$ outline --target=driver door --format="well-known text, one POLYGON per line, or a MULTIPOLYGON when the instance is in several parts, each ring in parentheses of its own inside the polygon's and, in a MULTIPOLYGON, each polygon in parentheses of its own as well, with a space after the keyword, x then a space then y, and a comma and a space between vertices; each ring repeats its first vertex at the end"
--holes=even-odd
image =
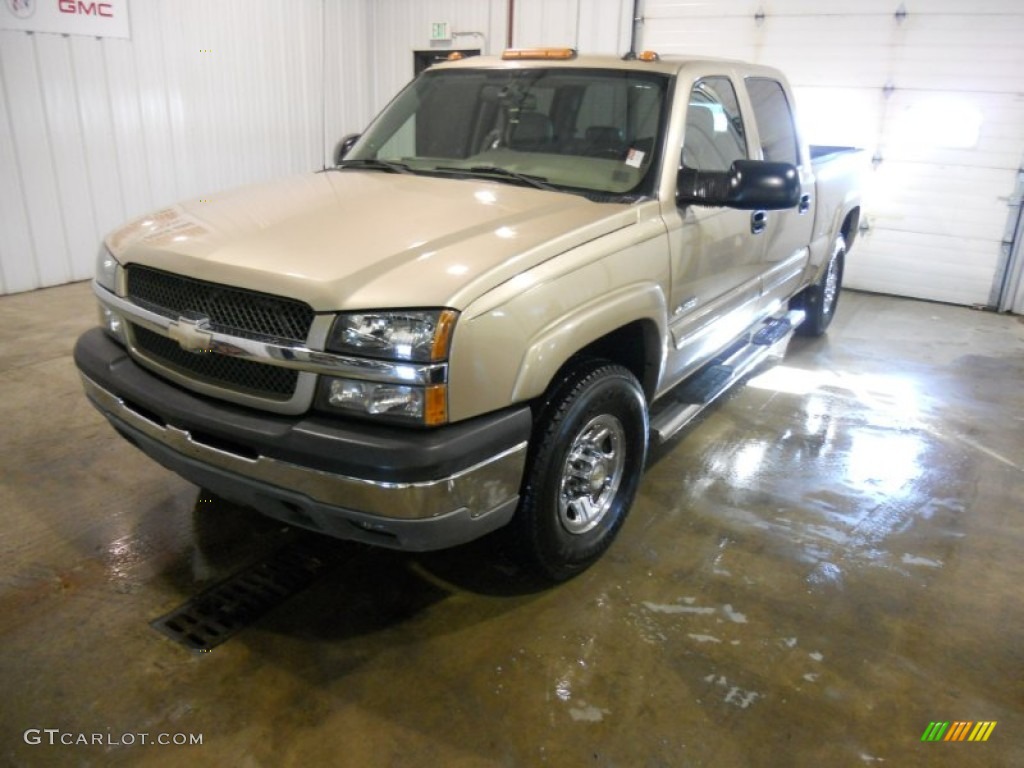
MULTIPOLYGON (((671 255, 671 284, 670 329, 674 350, 670 350, 666 383, 671 386, 714 355, 756 320, 759 303, 763 245, 756 213, 727 208, 687 205, 666 217, 671 255)), ((703 77, 693 86, 688 103, 686 125, 680 155, 680 168, 705 171, 728 171, 734 161, 750 158, 744 125, 733 83, 728 76, 703 77)))

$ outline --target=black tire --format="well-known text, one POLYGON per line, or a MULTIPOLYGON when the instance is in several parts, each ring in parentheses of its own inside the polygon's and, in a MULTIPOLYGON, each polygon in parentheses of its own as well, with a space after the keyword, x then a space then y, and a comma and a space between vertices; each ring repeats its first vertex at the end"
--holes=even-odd
POLYGON ((635 377, 624 367, 600 360, 584 360, 569 367, 553 387, 539 411, 530 448, 519 508, 512 522, 512 531, 526 565, 547 581, 561 582, 585 570, 608 549, 621 527, 634 500, 642 476, 648 444, 648 415, 644 394, 635 377))
POLYGON ((791 308, 805 310, 807 317, 797 330, 798 335, 816 337, 823 335, 833 320, 839 301, 845 264, 846 246, 844 238, 840 235, 836 238, 829 260, 819 280, 792 299, 790 303, 791 308))

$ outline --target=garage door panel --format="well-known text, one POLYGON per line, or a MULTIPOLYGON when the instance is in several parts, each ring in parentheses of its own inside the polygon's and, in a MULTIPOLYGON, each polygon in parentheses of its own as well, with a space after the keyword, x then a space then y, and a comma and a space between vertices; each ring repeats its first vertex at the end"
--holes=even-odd
POLYGON ((885 101, 877 88, 858 87, 822 87, 806 86, 794 86, 798 118, 803 135, 809 143, 844 146, 869 147, 876 141, 879 128, 884 118, 885 101))
POLYGON ((643 47, 652 49, 664 54, 681 53, 697 53, 732 58, 735 52, 752 50, 756 42, 756 29, 749 18, 732 17, 703 19, 704 18, 666 19, 655 27, 648 21, 643 28, 643 47))
POLYGON ((1013 16, 1022 9, 1005 2, 1003 13, 982 14, 976 13, 942 14, 909 14, 906 20, 897 26, 907 35, 902 47, 915 55, 919 48, 948 46, 957 47, 969 46, 981 52, 993 48, 1013 49, 1020 45, 1020 26, 1013 22, 1013 16))
POLYGON ((917 91, 900 90, 893 93, 887 106, 881 132, 884 142, 880 147, 884 159, 931 163, 941 165, 962 165, 986 168, 1016 169, 1024 152, 1024 134, 1020 131, 1024 122, 1024 102, 1018 95, 917 91))
POLYGON ((891 197, 882 198, 879 193, 886 189, 891 196, 898 194, 911 203, 922 201, 932 203, 945 202, 958 210, 969 211, 988 208, 996 203, 1006 205, 1007 199, 1001 196, 991 196, 992 189, 1012 190, 1015 184, 1017 171, 1013 169, 985 168, 973 166, 947 166, 886 160, 870 175, 866 185, 879 202, 893 202, 891 197))
POLYGON ((986 305, 990 302, 991 280, 981 266, 987 267, 988 274, 995 269, 998 251, 993 252, 990 242, 890 230, 873 230, 860 239, 847 264, 845 282, 848 287, 912 297, 972 305, 986 305))
POLYGON ((645 19, 659 22, 663 21, 673 21, 681 18, 704 17, 726 18, 734 16, 744 17, 750 19, 756 14, 761 4, 760 0, 705 0, 705 2, 694 2, 690 0, 654 0, 646 3, 643 9, 645 19))
POLYGON ((907 14, 896 16, 901 3, 890 0, 774 0, 770 2, 682 2, 678 0, 646 0, 643 47, 743 58, 783 69, 794 86, 803 133, 811 143, 862 146, 877 160, 865 193, 864 216, 872 228, 851 255, 850 280, 861 288, 969 304, 988 303, 1001 280, 1002 240, 1010 214, 1008 204, 1024 152, 1024 5, 1017 0, 985 0, 967 5, 961 0, 934 0, 920 4, 906 3, 907 14))
MULTIPOLYGON (((697 13, 713 14, 718 4, 730 8, 736 6, 746 9, 752 15, 760 8, 773 15, 796 15, 809 16, 832 15, 881 15, 892 18, 901 4, 901 0, 859 0, 855 2, 839 2, 835 0, 767 0, 751 2, 739 2, 732 0, 704 0, 700 2, 687 2, 679 0, 648 0, 648 5, 674 6, 677 10, 691 8, 697 13)), ((965 11, 964 0, 927 0, 923 2, 902 2, 908 11, 907 18, 939 14, 967 15, 1004 12, 1010 0, 971 0, 969 13, 965 11)))
MULTIPOLYGON (((958 166, 988 168, 998 170, 1011 168, 1021 156, 1019 151, 988 151, 951 149, 922 146, 918 147, 908 146, 885 145, 881 149, 884 159, 894 161, 924 163, 942 166, 958 166)), ((1012 189, 992 190, 998 194, 1008 194, 1012 189)))
POLYGON ((890 80, 907 89, 940 89, 944 91, 1011 93, 1024 89, 1024 58, 1019 49, 957 45, 948 45, 915 50, 912 55, 906 55, 893 59, 890 80))
MULTIPOLYGON (((644 18, 658 22, 664 19, 676 19, 684 17, 722 17, 739 16, 753 19, 760 10, 770 18, 793 16, 815 17, 832 16, 854 17, 859 16, 882 16, 893 20, 900 5, 899 0, 830 0, 826 4, 819 0, 713 0, 647 0, 643 6, 644 18)), ((904 21, 939 16, 950 16, 962 18, 1013 12, 1015 0, 972 0, 968 8, 962 0, 928 0, 921 3, 903 3, 907 10, 904 21)))
POLYGON ((933 233, 940 236, 970 239, 980 242, 986 241, 994 252, 1000 242, 999 238, 991 236, 1005 224, 1006 216, 1004 206, 991 206, 988 210, 971 211, 963 218, 952 220, 942 215, 942 210, 923 201, 919 204, 905 203, 897 210, 888 212, 873 199, 869 198, 872 213, 869 224, 872 228, 911 233, 933 233))
POLYGON ((968 239, 978 242, 988 241, 992 255, 998 252, 1007 218, 1007 199, 991 193, 993 189, 1012 189, 1015 182, 1016 171, 951 166, 943 167, 924 164, 885 162, 869 175, 865 189, 865 209, 868 213, 867 219, 873 231, 885 229, 968 239), (950 208, 959 211, 957 216, 947 215, 950 208))

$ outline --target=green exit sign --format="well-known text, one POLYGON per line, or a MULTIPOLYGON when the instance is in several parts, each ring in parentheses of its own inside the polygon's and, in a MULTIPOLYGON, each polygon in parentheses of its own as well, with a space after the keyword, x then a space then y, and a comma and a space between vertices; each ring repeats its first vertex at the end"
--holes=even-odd
POLYGON ((449 22, 431 22, 430 41, 446 41, 451 40, 450 27, 449 22))

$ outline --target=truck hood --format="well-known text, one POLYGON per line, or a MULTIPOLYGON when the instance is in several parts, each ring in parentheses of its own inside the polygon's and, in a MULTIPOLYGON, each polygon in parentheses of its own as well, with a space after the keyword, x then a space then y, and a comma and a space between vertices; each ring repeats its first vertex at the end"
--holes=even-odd
POLYGON ((107 237, 107 245, 122 264, 136 263, 212 281, 307 301, 316 311, 444 306, 462 309, 483 293, 539 263, 569 249, 636 222, 636 210, 625 204, 597 204, 579 196, 485 181, 451 179, 348 169, 303 175, 187 201, 134 220, 107 237))

